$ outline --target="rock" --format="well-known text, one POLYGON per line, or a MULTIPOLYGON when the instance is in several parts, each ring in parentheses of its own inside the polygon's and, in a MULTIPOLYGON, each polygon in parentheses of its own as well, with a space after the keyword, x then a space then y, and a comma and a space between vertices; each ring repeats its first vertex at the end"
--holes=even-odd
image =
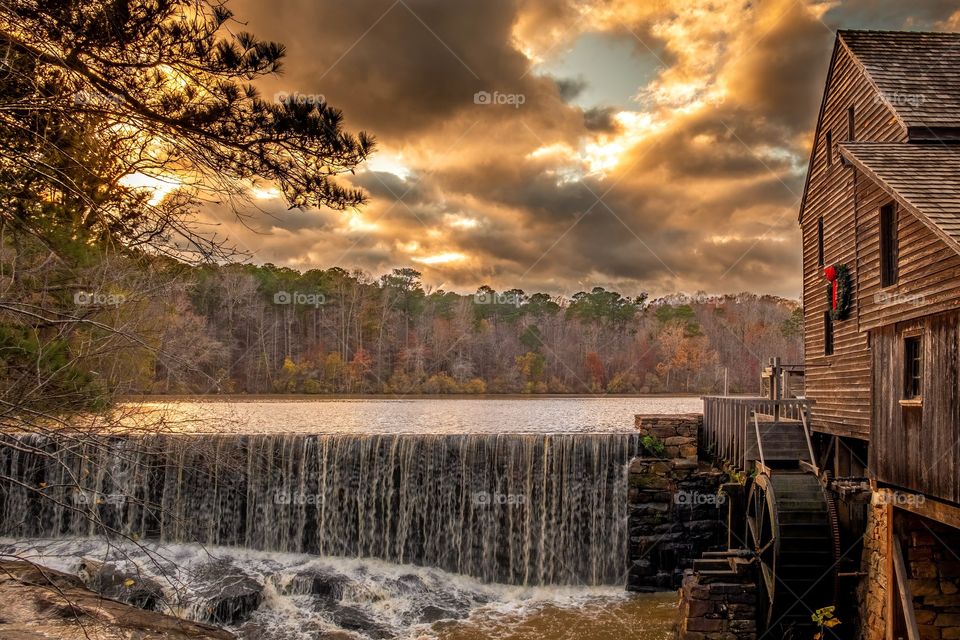
POLYGON ((106 597, 130 604, 139 608, 149 610, 156 610, 158 604, 162 602, 164 595, 162 587, 157 581, 140 574, 121 570, 113 563, 104 564, 90 558, 83 558, 78 574, 88 588, 106 597))
POLYGON ((343 599, 344 589, 349 583, 349 578, 341 574, 319 570, 311 570, 296 574, 290 582, 281 590, 284 595, 313 595, 325 600, 335 602, 343 599))
POLYGON ((260 605, 263 599, 263 585, 257 580, 226 561, 218 561, 202 566, 194 576, 198 581, 209 583, 200 588, 198 595, 203 602, 202 609, 208 622, 216 624, 235 625, 247 620, 260 605))
POLYGON ((670 479, 656 475, 649 475, 637 477, 637 484, 640 488, 661 490, 669 488, 672 484, 670 479))
POLYGON ((421 610, 419 615, 418 622, 423 623, 431 624, 440 620, 451 619, 459 619, 465 616, 459 612, 432 605, 428 605, 421 610))
POLYGON ((334 623, 346 630, 360 633, 375 640, 381 640, 394 637, 392 632, 376 622, 360 608, 349 606, 342 606, 330 611, 330 616, 334 623))
POLYGON ((934 579, 910 579, 909 582, 911 593, 914 597, 927 596, 935 596, 940 594, 939 582, 934 579))
POLYGON ((99 640, 128 640, 133 637, 142 640, 234 640, 235 635, 212 626, 141 609, 102 596, 88 589, 78 577, 19 561, 1 561, 0 566, 0 600, 3 604, 3 614, 0 621, 0 639, 77 638, 90 637, 99 640))

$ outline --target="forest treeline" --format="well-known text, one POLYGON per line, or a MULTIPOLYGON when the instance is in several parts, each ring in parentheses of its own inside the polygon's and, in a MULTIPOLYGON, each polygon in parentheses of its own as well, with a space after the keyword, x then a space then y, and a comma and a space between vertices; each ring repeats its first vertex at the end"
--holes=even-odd
MULTIPOLYGON (((727 384, 732 392, 756 389, 761 359, 778 354, 788 362, 801 361, 801 310, 796 303, 776 297, 745 294, 716 297, 679 295, 649 301, 646 295, 628 297, 599 287, 565 298, 513 289, 499 292, 484 286, 471 295, 426 288, 415 269, 398 269, 378 278, 337 268, 300 272, 286 267, 235 265, 192 268, 168 300, 148 311, 161 326, 155 351, 143 353, 142 367, 124 372, 134 392, 169 393, 381 393, 393 394, 500 393, 604 393, 715 392, 727 384)), ((137 295, 109 287, 86 294, 121 314, 124 301, 137 295)))

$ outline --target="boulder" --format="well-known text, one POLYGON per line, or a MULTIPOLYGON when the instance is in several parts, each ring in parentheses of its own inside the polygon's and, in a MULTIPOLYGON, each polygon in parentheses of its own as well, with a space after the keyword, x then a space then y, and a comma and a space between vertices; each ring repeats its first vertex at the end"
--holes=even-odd
POLYGON ((217 561, 203 566, 196 573, 194 577, 201 585, 198 591, 198 597, 203 602, 201 609, 207 622, 226 625, 236 625, 249 619, 251 615, 260 605, 263 600, 263 584, 252 576, 226 561, 217 561))
POLYGON ((128 640, 133 637, 142 640, 230 640, 236 638, 233 634, 215 627, 141 609, 102 596, 88 589, 78 577, 19 561, 0 561, 0 603, 3 603, 0 618, 0 638, 11 639, 95 637, 99 640, 128 640))
POLYGON ((358 607, 348 606, 341 606, 329 611, 329 616, 335 624, 343 629, 359 633, 375 640, 384 640, 395 637, 390 630, 376 622, 371 616, 358 607))
POLYGON ((433 605, 429 605, 422 608, 418 617, 418 622, 430 624, 441 620, 452 619, 459 619, 465 617, 465 614, 457 611, 433 605))
POLYGON ((296 574, 280 591, 285 595, 311 595, 333 602, 343 599, 344 590, 349 583, 349 578, 341 574, 317 569, 305 571, 296 574))
POLYGON ((157 610, 164 597, 162 586, 155 580, 133 571, 125 571, 120 569, 113 563, 104 563, 88 558, 83 558, 78 574, 88 588, 106 597, 130 604, 139 608, 149 610, 157 610))

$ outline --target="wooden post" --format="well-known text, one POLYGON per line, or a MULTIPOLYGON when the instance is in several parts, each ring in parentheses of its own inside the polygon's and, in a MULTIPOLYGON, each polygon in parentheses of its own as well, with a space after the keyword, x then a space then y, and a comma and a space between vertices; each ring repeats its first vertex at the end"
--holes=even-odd
POLYGON ((780 406, 779 402, 782 398, 781 379, 781 364, 780 357, 778 356, 771 359, 771 392, 774 403, 774 422, 778 422, 780 417, 780 406))
POLYGON ((728 510, 727 516, 727 549, 743 548, 745 542, 740 538, 743 534, 742 526, 745 521, 746 502, 745 487, 736 482, 722 484, 722 489, 726 497, 728 510))

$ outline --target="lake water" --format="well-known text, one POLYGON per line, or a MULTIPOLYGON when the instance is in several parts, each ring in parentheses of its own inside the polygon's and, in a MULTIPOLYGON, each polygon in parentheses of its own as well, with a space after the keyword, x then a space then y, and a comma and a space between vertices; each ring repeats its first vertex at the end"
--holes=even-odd
POLYGON ((523 433, 613 433, 633 430, 635 413, 660 414, 702 412, 702 401, 696 397, 591 397, 507 398, 487 397, 482 398, 352 399, 254 399, 159 402, 153 401, 128 405, 137 411, 137 420, 153 421, 162 418, 173 430, 204 433, 375 434, 474 434, 523 433))

